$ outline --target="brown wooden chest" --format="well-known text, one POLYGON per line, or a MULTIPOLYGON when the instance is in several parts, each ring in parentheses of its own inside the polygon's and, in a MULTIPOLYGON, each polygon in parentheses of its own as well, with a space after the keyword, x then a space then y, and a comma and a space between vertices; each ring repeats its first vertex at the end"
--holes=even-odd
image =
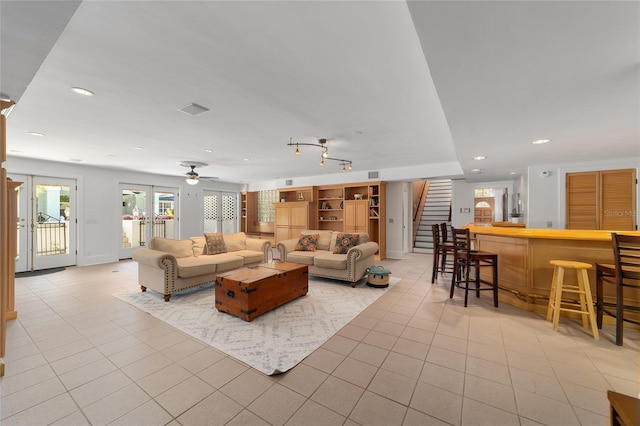
POLYGON ((251 321, 258 316, 290 301, 307 294, 308 290, 308 269, 306 265, 283 262, 274 262, 243 268, 217 275, 215 289, 215 304, 218 311, 229 313, 246 321, 251 321))

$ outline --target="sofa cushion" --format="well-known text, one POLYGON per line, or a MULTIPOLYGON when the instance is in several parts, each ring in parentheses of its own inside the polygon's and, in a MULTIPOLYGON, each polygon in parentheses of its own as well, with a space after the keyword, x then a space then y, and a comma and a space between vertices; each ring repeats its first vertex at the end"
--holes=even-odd
POLYGON ((191 257, 177 258, 176 260, 178 267, 178 277, 185 278, 198 276, 215 273, 216 271, 216 264, 206 260, 203 256, 196 257, 192 256, 191 257))
POLYGON ((355 247, 358 243, 359 238, 359 234, 338 233, 336 239, 336 245, 333 251, 334 254, 346 254, 350 248, 355 247))
POLYGON ((222 254, 212 255, 211 258, 215 259, 216 269, 216 273, 218 273, 243 267, 245 262, 245 259, 235 253, 224 253, 222 254))
POLYGON ((223 234, 224 241, 226 246, 227 252, 233 252, 247 249, 246 248, 246 240, 247 238, 245 232, 240 232, 236 233, 228 234, 223 234))
POLYGON ((193 244, 191 240, 179 240, 155 237, 151 241, 149 248, 165 252, 172 254, 175 258, 182 258, 189 257, 193 256, 193 244))
POLYGON ((304 234, 315 234, 319 235, 316 250, 329 250, 330 245, 331 243, 332 231, 314 230, 306 230, 301 233, 304 234))
POLYGON ((206 248, 207 246, 206 255, 213 255, 227 252, 225 241, 222 233, 203 233, 206 240, 206 248))
POLYGON ((241 256, 244 260, 244 264, 262 263, 264 259, 264 256, 262 252, 258 252, 253 250, 240 250, 238 251, 234 251, 230 253, 237 256, 241 256))
POLYGON ((191 237, 190 240, 192 241, 193 245, 193 255, 196 256, 200 256, 204 254, 206 254, 206 240, 204 236, 201 236, 197 237, 191 237))
POLYGON ((333 269, 342 270, 347 268, 347 256, 344 254, 323 253, 314 257, 314 266, 319 267, 333 269))
POLYGON ((314 256, 320 252, 317 251, 313 252, 303 251, 294 251, 287 254, 287 262, 291 262, 300 264, 309 265, 314 265, 314 256))
POLYGON ((319 238, 319 234, 301 234, 299 238, 298 242, 295 248, 296 251, 316 251, 317 243, 319 238))

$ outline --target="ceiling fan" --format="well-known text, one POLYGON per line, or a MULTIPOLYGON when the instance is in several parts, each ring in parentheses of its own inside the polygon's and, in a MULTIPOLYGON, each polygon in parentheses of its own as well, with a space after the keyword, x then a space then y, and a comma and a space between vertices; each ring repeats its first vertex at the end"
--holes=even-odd
POLYGON ((184 167, 189 167, 191 170, 186 173, 186 177, 185 181, 190 185, 195 185, 199 183, 200 177, 198 173, 194 171, 196 167, 203 167, 208 165, 205 163, 193 161, 185 161, 177 163, 184 167))

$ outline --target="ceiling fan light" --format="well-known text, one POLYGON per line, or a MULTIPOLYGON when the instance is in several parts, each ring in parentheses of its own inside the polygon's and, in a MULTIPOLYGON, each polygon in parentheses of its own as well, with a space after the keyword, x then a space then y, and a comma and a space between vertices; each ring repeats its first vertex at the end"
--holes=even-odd
POLYGON ((192 185, 197 185, 199 181, 198 177, 196 176, 194 177, 190 176, 185 179, 185 180, 187 184, 192 185))

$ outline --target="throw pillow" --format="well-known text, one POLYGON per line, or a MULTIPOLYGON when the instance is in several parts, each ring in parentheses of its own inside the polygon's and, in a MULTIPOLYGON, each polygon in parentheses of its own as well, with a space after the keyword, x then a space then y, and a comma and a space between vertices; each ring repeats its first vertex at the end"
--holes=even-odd
POLYGON ((346 254, 350 248, 354 247, 358 244, 359 234, 338 233, 337 235, 335 247, 333 251, 334 254, 346 254))
POLYGON ((297 244, 295 248, 296 251, 316 251, 316 249, 319 237, 319 234, 313 234, 307 235, 301 234, 297 244))
POLYGON ((222 253, 226 253, 227 249, 225 243, 222 233, 204 233, 207 248, 206 253, 208 255, 212 255, 222 253))

